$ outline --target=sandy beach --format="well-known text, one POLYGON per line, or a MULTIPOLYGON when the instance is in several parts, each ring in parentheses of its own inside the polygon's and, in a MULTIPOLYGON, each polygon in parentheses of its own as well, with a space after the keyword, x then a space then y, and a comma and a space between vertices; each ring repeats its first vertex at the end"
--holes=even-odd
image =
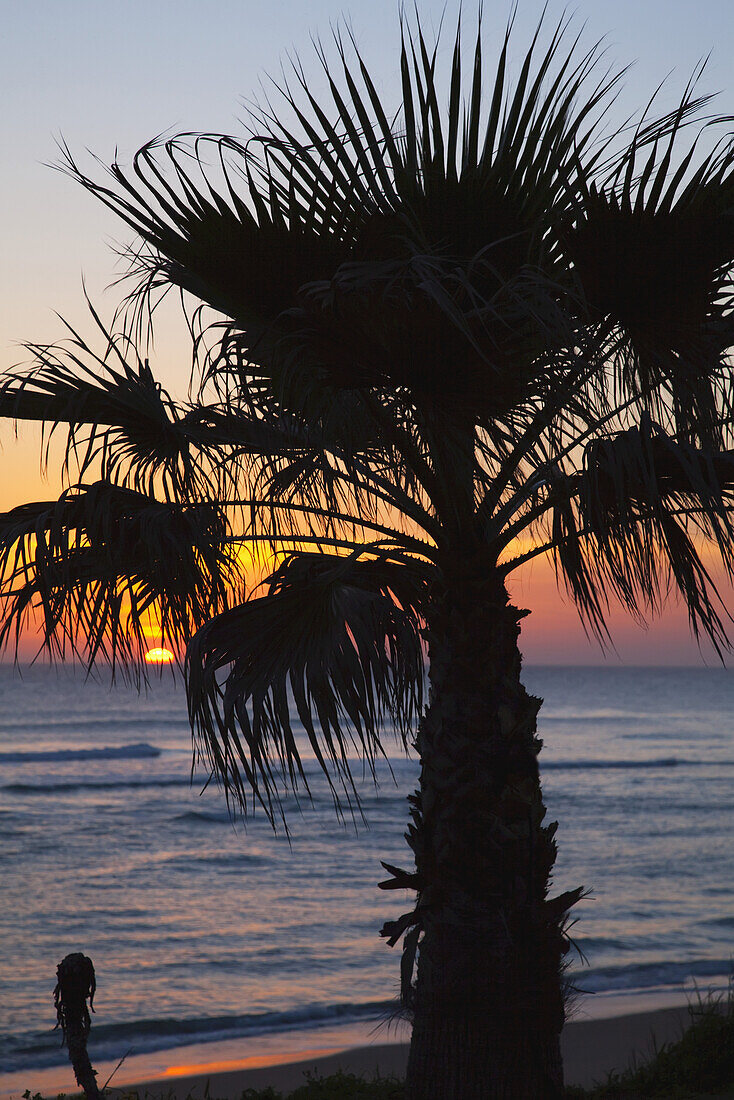
MULTIPOLYGON (((383 1044, 348 1049, 332 1054, 315 1052, 308 1058, 286 1064, 257 1065, 252 1064, 237 1066, 173 1067, 163 1079, 138 1083, 139 1093, 159 1091, 163 1085, 174 1100, 182 1100, 190 1094, 203 1099, 208 1085, 209 1095, 219 1100, 236 1100, 247 1087, 262 1088, 268 1086, 286 1092, 304 1083, 304 1074, 309 1070, 326 1076, 341 1070, 367 1076, 404 1076, 408 1050, 406 1043, 383 1044)), ((689 1020, 687 1008, 648 1012, 601 1020, 583 1020, 569 1023, 564 1031, 563 1048, 567 1083, 587 1086, 604 1079, 609 1070, 626 1068, 632 1058, 644 1056, 652 1050, 653 1038, 658 1044, 677 1039, 689 1020)))
MULTIPOLYGON (((115 1075, 113 1097, 131 1091, 168 1096, 173 1100, 182 1100, 189 1095, 201 1100, 207 1095, 219 1100, 238 1100, 245 1089, 271 1087, 287 1093, 304 1083, 307 1071, 327 1076, 340 1070, 370 1076, 404 1075, 408 1048, 406 1043, 378 1041, 343 1048, 320 1044, 317 1031, 312 1049, 268 1052, 237 1057, 237 1043, 203 1045, 160 1052, 156 1055, 154 1072, 148 1057, 149 1073, 145 1073, 145 1061, 136 1057, 126 1060, 115 1075)), ((687 1007, 673 1007, 600 1019, 577 1019, 567 1024, 562 1040, 567 1083, 588 1086, 607 1077, 608 1071, 625 1069, 633 1059, 645 1059, 657 1045, 677 1039, 689 1021, 687 1007)), ((75 1091, 70 1068, 43 1071, 37 1075, 25 1073, 15 1082, 6 1077, 0 1086, 0 1097, 18 1100, 26 1088, 51 1096, 60 1091, 75 1091)), ((99 1083, 103 1084, 115 1065, 98 1064, 99 1083)))

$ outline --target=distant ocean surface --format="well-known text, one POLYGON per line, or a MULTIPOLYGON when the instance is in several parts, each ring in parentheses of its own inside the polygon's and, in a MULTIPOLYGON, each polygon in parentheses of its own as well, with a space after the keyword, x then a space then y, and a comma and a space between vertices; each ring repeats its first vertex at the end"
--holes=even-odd
MULTIPOLYGON (((292 837, 274 836, 262 813, 233 826, 220 791, 191 779, 191 747, 183 691, 166 676, 140 698, 133 690, 90 683, 66 670, 0 668, 0 1074, 34 1070, 65 1063, 52 1003, 56 964, 70 951, 83 951, 94 960, 99 983, 90 1049, 95 1061, 210 1041, 304 1032, 355 1023, 383 1017, 398 988, 399 947, 391 951, 377 936, 382 923, 403 913, 409 898, 377 890, 381 859, 402 865, 408 858, 402 835, 418 766, 391 742, 388 766, 381 767, 378 792, 366 777, 360 787, 366 823, 336 820, 327 786, 313 765, 307 769, 314 800, 287 804, 292 837)), ((734 672, 722 669, 528 668, 524 671, 527 688, 545 699, 538 726, 546 746, 540 758, 550 819, 560 819, 557 891, 584 884, 592 896, 577 907, 574 938, 589 962, 575 964, 576 982, 593 997, 595 1015, 622 993, 645 1009, 651 998, 727 984, 734 940, 734 672)))

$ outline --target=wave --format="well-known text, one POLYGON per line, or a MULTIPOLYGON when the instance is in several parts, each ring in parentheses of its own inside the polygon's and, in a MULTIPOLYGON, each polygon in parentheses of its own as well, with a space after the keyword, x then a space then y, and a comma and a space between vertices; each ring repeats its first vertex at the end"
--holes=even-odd
POLYGON ((57 783, 11 783, 0 786, 0 790, 13 794, 45 795, 51 792, 64 794, 84 790, 109 790, 131 788, 195 787, 199 782, 203 785, 206 780, 191 780, 187 778, 161 778, 157 779, 125 780, 76 781, 57 783))
POLYGON ((141 742, 122 746, 109 746, 101 748, 94 748, 0 752, 0 764, 17 764, 45 762, 56 762, 90 760, 130 759, 158 757, 161 753, 160 749, 150 744, 141 742))
POLYGON ((725 979, 731 972, 731 959, 705 959, 686 962, 664 961, 634 964, 612 965, 588 970, 573 968, 570 976, 581 991, 597 993, 673 988, 680 988, 692 980, 711 979, 725 979))
POLYGON ((712 918, 702 922, 710 926, 719 927, 730 928, 734 929, 734 916, 724 916, 722 917, 712 918))
MULTIPOLYGON (((16 782, 0 785, 0 790, 11 794, 44 795, 50 793, 64 794, 84 790, 110 790, 130 788, 205 787, 208 776, 196 776, 192 779, 167 777, 145 779, 75 780, 60 782, 16 782)), ((557 771, 648 769, 710 767, 725 768, 734 767, 734 760, 698 760, 667 757, 641 760, 594 759, 543 761, 541 768, 542 772, 557 771)), ((42 760, 51 761, 155 757, 161 752, 150 746, 129 746, 124 750, 70 750, 68 756, 64 749, 55 754, 0 754, 0 763, 21 757, 26 762, 42 760), (152 751, 129 752, 137 748, 145 748, 152 751)), ((218 816, 197 811, 188 811, 174 819, 191 823, 208 824, 231 819, 229 815, 218 816)), ((402 799, 402 793, 398 791, 393 797, 382 795, 374 799, 376 808, 381 808, 386 803, 402 799)), ((327 800, 316 795, 312 800, 316 803, 327 800)), ((367 795, 362 804, 370 802, 367 795)))
MULTIPOLYGON (((165 860, 165 867, 174 870, 182 870, 189 872, 201 867, 205 869, 215 867, 220 868, 225 872, 239 873, 243 867, 272 866, 272 860, 267 857, 255 853, 244 852, 225 855, 210 855, 194 856, 187 854, 171 857, 165 860)), ((212 959, 208 965, 217 965, 212 959)), ((231 966, 228 960, 225 965, 231 966)))
POLYGON ((538 716, 539 723, 547 722, 576 724, 592 722, 596 724, 637 723, 647 724, 651 723, 688 721, 695 717, 700 711, 681 710, 665 711, 656 708, 626 711, 618 709, 594 710, 583 710, 566 713, 556 710, 546 710, 542 707, 538 716))
POLYGON ((590 759, 550 761, 543 761, 541 770, 626 769, 688 767, 734 767, 734 760, 703 760, 672 757, 657 758, 637 760, 633 759, 590 759))
POLYGON ((227 812, 220 813, 203 811, 187 811, 174 817, 173 821, 184 822, 194 825, 231 824, 233 820, 232 815, 227 812))
MULTIPOLYGON (((232 1040, 269 1034, 351 1024, 379 1019, 395 1010, 394 1002, 381 1001, 364 1003, 313 1004, 279 1012, 209 1017, 142 1019, 114 1024, 94 1024, 90 1041, 94 1042, 95 1057, 100 1060, 113 1060, 128 1052, 137 1054, 197 1043, 232 1040)), ((53 1066, 67 1061, 66 1052, 60 1048, 57 1034, 46 1031, 20 1035, 0 1035, 0 1047, 5 1053, 5 1058, 0 1058, 0 1073, 53 1066)))
MULTIPOLYGON (((588 712, 568 714, 560 714, 548 713, 541 710, 538 718, 539 724, 550 722, 575 724, 591 722, 595 724, 602 723, 628 723, 637 721, 644 722, 649 721, 650 715, 642 713, 614 711, 588 712)), ((678 715, 667 715, 656 714, 654 719, 681 717, 678 715)))
POLYGON ((0 720, 0 732, 47 732, 51 730, 80 730, 93 728, 116 729, 126 729, 132 727, 177 727, 190 730, 190 724, 185 713, 180 717, 172 717, 158 716, 152 713, 144 716, 129 716, 116 718, 104 716, 92 717, 57 718, 51 715, 37 721, 0 720))

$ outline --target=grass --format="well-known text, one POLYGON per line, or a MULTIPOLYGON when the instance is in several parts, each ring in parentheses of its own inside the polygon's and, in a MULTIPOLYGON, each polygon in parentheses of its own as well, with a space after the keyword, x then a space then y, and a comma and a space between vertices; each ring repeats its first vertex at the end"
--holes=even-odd
MULTIPOLYGON (((567 1100, 700 1100, 707 1098, 734 1098, 734 984, 727 995, 700 1000, 690 1005, 691 1024, 678 1041, 661 1046, 648 1061, 636 1065, 622 1073, 611 1073, 607 1081, 590 1090, 568 1086, 566 1093, 567 1100)), ((273 1089, 246 1089, 240 1100, 404 1100, 404 1087, 397 1078, 383 1078, 369 1081, 351 1074, 340 1073, 327 1077, 307 1075, 306 1083, 287 1095, 273 1089)), ((140 1096, 135 1090, 125 1094, 117 1093, 118 1100, 166 1100, 165 1094, 140 1096)), ((23 1100, 43 1100, 42 1096, 26 1091, 23 1100)), ((67 1100, 62 1094, 56 1100, 67 1100)))
POLYGON ((568 1100, 644 1100, 658 1098, 669 1100, 692 1100, 696 1098, 734 1096, 734 985, 730 985, 728 995, 708 998, 689 1005, 691 1023, 677 1042, 666 1044, 656 1050, 652 1058, 621 1073, 612 1073, 606 1082, 591 1090, 569 1087, 566 1091, 568 1100))

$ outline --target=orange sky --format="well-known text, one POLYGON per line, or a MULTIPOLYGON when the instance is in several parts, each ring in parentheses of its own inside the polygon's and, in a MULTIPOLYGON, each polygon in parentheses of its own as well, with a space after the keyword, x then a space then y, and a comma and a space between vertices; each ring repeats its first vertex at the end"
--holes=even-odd
MULTIPOLYGON (((609 619, 615 649, 603 651, 597 642, 586 637, 577 612, 569 597, 558 592, 552 563, 545 558, 523 568, 509 580, 512 596, 518 606, 531 609, 532 614, 523 620, 520 647, 528 664, 696 665, 718 663, 718 658, 709 645, 703 645, 701 651, 691 636, 685 607, 672 601, 661 617, 651 622, 646 630, 638 627, 621 608, 613 608, 609 619)), ((719 591, 729 593, 729 607, 734 609, 734 595, 728 587, 722 584, 719 591)))
MULTIPOLYGON (((527 664, 575 664, 694 665, 718 660, 709 647, 704 647, 703 655, 690 635, 685 608, 674 604, 646 630, 641 629, 620 609, 613 609, 610 621, 616 649, 604 653, 596 642, 586 637, 577 613, 569 598, 558 591, 552 563, 544 558, 528 564, 510 578, 511 595, 517 605, 531 610, 532 614, 522 621, 521 647, 527 664)), ((4 510, 29 500, 50 499, 59 494, 58 464, 51 466, 49 477, 43 481, 39 472, 39 434, 37 429, 24 427, 19 442, 14 439, 10 422, 0 422, 0 508, 4 510)), ((36 649, 29 644, 22 655, 27 658, 36 649)), ((734 593, 730 593, 729 606, 734 610, 734 593)))

